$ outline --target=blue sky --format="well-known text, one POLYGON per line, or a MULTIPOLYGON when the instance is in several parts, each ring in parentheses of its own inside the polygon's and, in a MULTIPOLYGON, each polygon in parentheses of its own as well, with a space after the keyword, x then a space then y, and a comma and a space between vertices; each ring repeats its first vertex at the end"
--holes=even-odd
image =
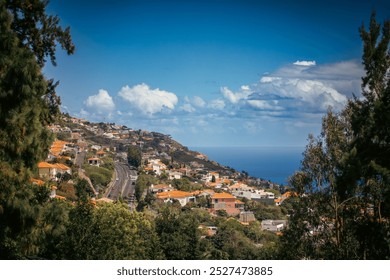
POLYGON ((390 4, 383 0, 351 1, 332 0, 322 1, 248 1, 244 0, 152 1, 145 0, 121 1, 52 1, 49 5, 49 12, 60 16, 62 26, 70 26, 76 52, 71 57, 59 50, 57 57, 58 67, 47 65, 44 70, 47 76, 60 81, 57 91, 62 100, 62 109, 70 114, 93 121, 113 122, 133 128, 165 133, 187 146, 304 146, 309 133, 319 134, 321 124, 321 118, 329 107, 336 111, 341 109, 353 93, 360 94, 360 77, 364 74, 361 64, 361 54, 362 46, 358 31, 363 21, 367 26, 372 9, 377 10, 377 19, 381 22, 390 15, 390 4))

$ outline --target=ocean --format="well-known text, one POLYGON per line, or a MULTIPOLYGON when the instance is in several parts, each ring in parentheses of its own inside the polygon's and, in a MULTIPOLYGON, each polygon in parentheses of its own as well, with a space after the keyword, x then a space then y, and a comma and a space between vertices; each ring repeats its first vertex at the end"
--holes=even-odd
POLYGON ((213 160, 219 163, 233 168, 239 171, 246 171, 251 176, 271 181, 275 183, 287 185, 288 179, 295 171, 299 170, 301 161, 303 157, 304 147, 190 147, 191 150, 197 151, 207 155, 209 160, 213 160))

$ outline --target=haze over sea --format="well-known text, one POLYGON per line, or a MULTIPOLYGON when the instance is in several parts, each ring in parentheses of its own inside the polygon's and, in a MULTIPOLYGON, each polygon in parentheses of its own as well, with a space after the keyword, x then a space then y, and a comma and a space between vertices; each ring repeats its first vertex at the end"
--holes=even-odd
POLYGON ((304 147, 192 147, 189 149, 206 154, 209 158, 209 160, 214 160, 223 165, 232 167, 238 171, 246 171, 251 176, 264 179, 269 180, 275 183, 287 185, 288 179, 292 174, 300 168, 300 164, 303 157, 304 147))

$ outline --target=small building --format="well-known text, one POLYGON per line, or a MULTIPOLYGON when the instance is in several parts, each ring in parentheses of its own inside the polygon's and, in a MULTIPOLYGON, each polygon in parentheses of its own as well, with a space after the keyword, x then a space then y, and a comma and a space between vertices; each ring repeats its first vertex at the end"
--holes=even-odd
POLYGON ((151 184, 150 189, 149 187, 150 192, 154 194, 164 192, 173 191, 174 189, 174 187, 173 189, 170 183, 169 185, 163 184, 156 184, 158 185, 151 184))
POLYGON ((177 179, 181 179, 183 175, 181 172, 175 171, 169 171, 168 175, 170 180, 177 179))
POLYGON ((106 154, 107 153, 102 150, 101 150, 96 153, 97 157, 101 158, 105 156, 106 154))
POLYGON ((38 168, 39 176, 42 178, 48 179, 57 180, 57 175, 59 174, 63 174, 67 173, 71 176, 71 168, 63 164, 58 163, 54 164, 51 164, 47 162, 39 162, 38 164, 38 168))
POLYGON ((240 213, 240 209, 236 208, 236 197, 228 193, 223 192, 221 193, 215 193, 215 194, 211 196, 211 209, 210 209, 212 213, 216 213, 219 210, 225 210, 229 216, 235 216, 240 213))
POLYGON ((55 165, 50 164, 46 162, 39 162, 38 164, 38 168, 39 176, 42 178, 50 179, 55 178, 56 174, 56 170, 54 166, 55 165))
POLYGON ((262 228, 263 230, 267 230, 273 232, 279 232, 283 230, 287 225, 287 220, 263 220, 261 223, 262 228))
POLYGON ((92 165, 97 166, 99 167, 101 163, 101 159, 100 158, 92 157, 93 158, 88 158, 88 164, 92 165))
POLYGON ((188 202, 195 202, 196 200, 195 196, 191 193, 182 191, 174 190, 173 191, 161 192, 156 194, 157 199, 165 202, 172 202, 175 200, 179 201, 179 202, 181 206, 185 206, 188 202))

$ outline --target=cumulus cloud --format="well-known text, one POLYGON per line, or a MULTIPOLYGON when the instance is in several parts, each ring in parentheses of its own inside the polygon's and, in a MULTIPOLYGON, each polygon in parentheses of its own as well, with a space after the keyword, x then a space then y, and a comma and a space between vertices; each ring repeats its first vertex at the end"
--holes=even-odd
POLYGON ((248 97, 252 92, 249 86, 245 85, 243 85, 238 92, 235 92, 235 93, 228 88, 227 87, 223 87, 222 86, 221 91, 224 97, 234 104, 239 102, 240 100, 247 99, 248 97))
POLYGON ((294 65, 303 66, 314 66, 316 65, 316 61, 298 61, 300 60, 297 61, 293 63, 294 65))
POLYGON ((226 87, 221 87, 221 92, 224 97, 233 104, 239 105, 239 108, 248 108, 259 111, 259 115, 264 115, 264 111, 270 116, 278 116, 283 115, 291 117, 298 117, 305 113, 312 113, 323 114, 329 107, 337 111, 342 109, 345 105, 350 95, 359 92, 360 78, 363 73, 361 65, 355 61, 341 62, 331 64, 317 65, 315 61, 296 61, 295 63, 281 68, 273 73, 262 76, 259 82, 250 86, 242 86, 238 91, 234 92, 226 87))
POLYGON ((219 99, 217 99, 210 101, 210 102, 208 106, 209 108, 217 110, 223 110, 225 107, 225 102, 223 100, 219 99))
POLYGON ((89 109, 91 109, 96 113, 100 114, 104 113, 108 113, 114 110, 115 109, 115 105, 112 98, 105 89, 100 89, 97 95, 93 95, 88 97, 86 101, 84 102, 85 106, 89 109))
POLYGON ((151 115, 160 112, 164 111, 166 109, 173 110, 178 102, 178 98, 174 93, 158 89, 151 89, 147 84, 143 83, 130 87, 127 85, 123 87, 118 94, 122 98, 126 101, 132 106, 137 109, 141 112, 151 115))

